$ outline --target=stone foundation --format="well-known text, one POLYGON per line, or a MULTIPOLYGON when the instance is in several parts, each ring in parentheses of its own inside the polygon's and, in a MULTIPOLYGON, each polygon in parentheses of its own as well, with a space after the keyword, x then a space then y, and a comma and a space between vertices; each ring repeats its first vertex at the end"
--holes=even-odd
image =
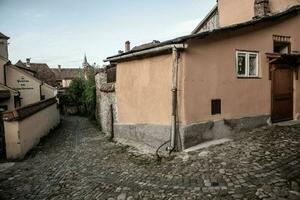
MULTIPOLYGON (((229 137, 238 132, 260 127, 268 125, 269 115, 265 115, 263 116, 249 117, 237 119, 224 120, 216 121, 211 121, 203 123, 192 124, 188 125, 180 125, 178 128, 180 134, 181 146, 181 150, 186 149, 196 145, 207 141, 229 137)), ((134 144, 134 143, 143 144, 155 150, 165 142, 170 140, 170 126, 159 125, 139 124, 114 124, 115 136, 116 140, 121 139, 129 141, 134 144)))
POLYGON ((164 143, 170 140, 170 126, 158 125, 136 124, 115 124, 114 127, 115 135, 114 135, 117 140, 120 139, 126 140, 134 143, 143 144, 152 149, 155 150, 164 143))
POLYGON ((238 132, 260 127, 268 125, 268 121, 270 117, 269 115, 262 115, 264 116, 248 117, 237 119, 232 119, 226 120, 226 119, 219 121, 212 121, 204 123, 193 124, 184 126, 181 126, 180 131, 183 149, 186 149, 193 146, 197 145, 197 144, 211 140, 219 139, 229 137, 238 132))

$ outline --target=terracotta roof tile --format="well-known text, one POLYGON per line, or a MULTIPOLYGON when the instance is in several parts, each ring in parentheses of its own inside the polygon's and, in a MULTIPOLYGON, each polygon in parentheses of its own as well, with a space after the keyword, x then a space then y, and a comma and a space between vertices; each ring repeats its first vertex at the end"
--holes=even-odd
POLYGON ((62 68, 60 69, 56 68, 52 68, 52 73, 53 71, 57 80, 70 79, 72 79, 78 76, 79 76, 82 71, 82 69, 78 68, 62 68))
POLYGON ((16 109, 12 111, 8 111, 3 113, 3 119, 6 121, 16 121, 24 119, 44 109, 45 108, 57 103, 57 101, 55 97, 54 98, 46 99, 46 100, 35 103, 22 107, 16 109))

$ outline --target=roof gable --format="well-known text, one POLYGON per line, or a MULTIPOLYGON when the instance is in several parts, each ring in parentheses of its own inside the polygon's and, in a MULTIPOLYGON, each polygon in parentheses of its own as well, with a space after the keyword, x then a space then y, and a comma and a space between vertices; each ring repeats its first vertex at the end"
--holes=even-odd
POLYGON ((219 20, 218 7, 217 5, 212 8, 212 9, 206 16, 197 26, 192 32, 191 34, 195 34, 200 32, 212 30, 218 28, 219 28, 219 20))

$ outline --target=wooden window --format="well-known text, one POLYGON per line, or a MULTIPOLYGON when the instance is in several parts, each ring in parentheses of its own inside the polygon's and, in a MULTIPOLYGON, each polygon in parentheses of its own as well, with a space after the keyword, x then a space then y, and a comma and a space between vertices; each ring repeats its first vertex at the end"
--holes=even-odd
POLYGON ((237 51, 236 54, 236 66, 237 76, 240 77, 258 77, 259 75, 259 54, 255 52, 239 51, 237 51))
POLYGON ((214 115, 221 114, 221 99, 213 99, 211 102, 211 114, 214 115))

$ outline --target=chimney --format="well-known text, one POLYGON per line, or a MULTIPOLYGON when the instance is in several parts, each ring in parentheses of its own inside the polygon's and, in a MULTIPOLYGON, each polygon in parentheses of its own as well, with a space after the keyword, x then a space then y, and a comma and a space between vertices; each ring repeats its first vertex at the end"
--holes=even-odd
POLYGON ((254 10, 254 14, 255 14, 254 18, 258 18, 263 17, 269 14, 270 12, 269 0, 255 0, 254 10))
POLYGON ((126 41, 125 44, 125 53, 130 51, 130 41, 126 41))
POLYGON ((30 67, 30 62, 31 58, 26 58, 26 66, 29 67, 30 67))
POLYGON ((61 65, 58 65, 58 69, 60 73, 61 70, 61 65))

